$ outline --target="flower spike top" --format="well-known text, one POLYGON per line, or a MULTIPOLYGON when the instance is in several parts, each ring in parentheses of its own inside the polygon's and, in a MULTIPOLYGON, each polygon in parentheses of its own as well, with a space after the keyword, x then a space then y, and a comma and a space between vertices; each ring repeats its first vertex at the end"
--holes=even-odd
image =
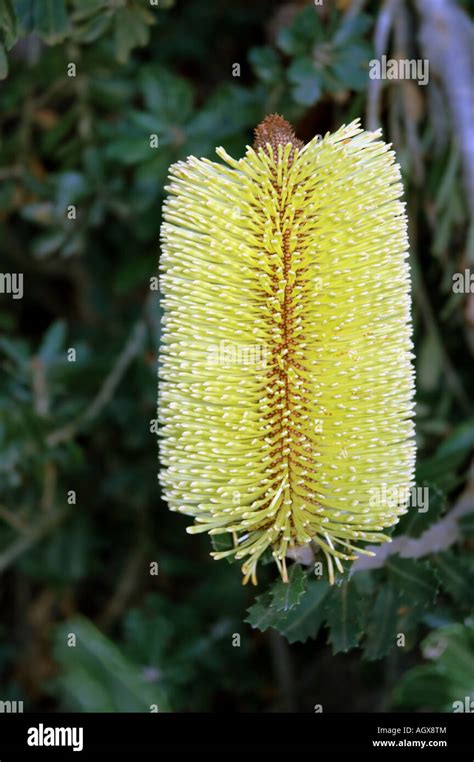
POLYGON ((164 312, 160 371, 161 483, 170 508, 195 518, 187 532, 229 536, 231 547, 211 553, 217 560, 231 554, 242 561, 243 581, 256 583, 258 560, 271 551, 284 581, 287 577, 286 558, 308 543, 325 558, 328 577, 365 551, 364 544, 389 540, 384 531, 405 512, 414 472, 413 375, 407 231, 399 169, 390 148, 377 133, 364 132, 357 121, 303 145, 284 118, 271 114, 256 128, 254 145, 237 161, 222 148, 215 149, 224 164, 191 156, 172 165, 162 228, 161 286, 164 312))
POLYGON ((292 148, 288 162, 290 164, 294 154, 294 150, 304 148, 303 142, 297 139, 293 129, 289 123, 277 114, 273 114, 266 117, 255 129, 254 150, 262 149, 271 155, 278 156, 278 145, 285 146, 290 143, 292 148))

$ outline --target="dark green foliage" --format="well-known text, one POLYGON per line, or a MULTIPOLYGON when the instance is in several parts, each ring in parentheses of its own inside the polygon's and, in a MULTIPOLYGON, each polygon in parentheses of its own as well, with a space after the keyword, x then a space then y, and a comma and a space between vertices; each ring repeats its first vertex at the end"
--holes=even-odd
POLYGON ((397 610, 399 605, 396 590, 392 584, 386 583, 378 592, 374 602, 370 616, 367 623, 367 637, 365 651, 365 657, 369 660, 380 659, 392 650, 396 641, 397 626, 398 622, 397 610))
MULTIPOLYGON (((281 610, 274 603, 275 597, 271 592, 258 597, 256 603, 249 609, 249 615, 246 620, 252 627, 262 630, 272 627, 278 630, 291 643, 299 641, 304 642, 309 638, 315 638, 324 620, 324 602, 329 592, 329 586, 326 580, 308 579, 307 584, 307 589, 299 605, 293 607, 288 611, 281 610)), ((279 580, 275 587, 281 586, 279 580)))
POLYGON ((325 604, 327 625, 329 629, 329 641, 332 646, 333 653, 345 652, 358 645, 363 629, 363 616, 364 610, 362 601, 354 585, 349 582, 345 582, 331 590, 325 604))
POLYGON ((432 662, 413 669, 406 674, 395 692, 395 703, 398 707, 409 709, 421 707, 426 710, 439 711, 472 712, 474 706, 472 702, 474 697, 474 624, 472 618, 462 623, 447 626, 434 631, 422 642, 423 656, 432 662))
POLYGON ((458 555, 452 552, 444 552, 436 555, 433 560, 433 564, 442 585, 449 593, 460 607, 470 612, 474 606, 474 560, 471 555, 463 556, 458 555))
POLYGON ((305 592, 306 584, 306 576, 299 564, 295 563, 290 568, 288 572, 288 583, 284 583, 281 579, 275 584, 272 590, 272 604, 278 611, 288 611, 298 605, 305 592))
POLYGON ((427 490, 428 498, 428 506, 422 506, 423 510, 419 511, 416 505, 410 506, 406 514, 402 516, 394 531, 393 536, 406 535, 416 538, 420 537, 427 529, 439 519, 445 510, 446 506, 446 495, 433 483, 423 482, 415 487, 416 490, 427 490))
POLYGON ((157 705, 160 711, 167 711, 169 706, 158 680, 154 673, 147 678, 146 668, 138 664, 134 664, 89 621, 85 619, 72 619, 64 622, 57 629, 55 637, 54 654, 63 671, 58 687, 62 695, 74 708, 84 711, 109 712, 117 711, 138 712, 150 711, 150 706, 157 705))

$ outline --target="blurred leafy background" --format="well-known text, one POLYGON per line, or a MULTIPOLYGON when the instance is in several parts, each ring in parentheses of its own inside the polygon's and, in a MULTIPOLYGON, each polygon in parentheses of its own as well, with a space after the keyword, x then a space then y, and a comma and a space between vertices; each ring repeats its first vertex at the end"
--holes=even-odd
POLYGON ((24 299, 0 296, 0 700, 24 700, 25 710, 173 711, 312 711, 318 703, 327 711, 387 711, 399 708, 452 710, 452 702, 474 696, 474 645, 471 614, 474 602, 474 532, 472 358, 474 347, 474 294, 453 294, 452 275, 474 265, 474 146, 472 118, 472 52, 473 26, 468 2, 410 0, 313 2, 161 0, 0 0, 1 151, 0 158, 0 271, 24 273, 24 299), (331 590, 307 568, 294 565, 288 589, 276 582, 273 568, 266 566, 258 590, 242 586, 238 567, 210 560, 208 538, 187 536, 183 518, 166 510, 157 486, 156 379, 161 310, 150 280, 158 274, 160 212, 169 164, 190 154, 213 158, 216 144, 240 157, 258 121, 274 110, 285 115, 305 141, 360 116, 366 128, 382 127, 401 161, 409 216, 417 362, 418 485, 430 486, 430 511, 405 517, 393 534, 418 540, 418 558, 391 557, 383 567, 358 571, 331 590), (430 83, 424 87, 408 80, 378 82, 368 77, 368 60, 383 55, 430 60, 430 83), (76 648, 67 646, 70 633, 77 635, 76 648), (398 633, 406 634, 405 646, 396 646, 398 633))

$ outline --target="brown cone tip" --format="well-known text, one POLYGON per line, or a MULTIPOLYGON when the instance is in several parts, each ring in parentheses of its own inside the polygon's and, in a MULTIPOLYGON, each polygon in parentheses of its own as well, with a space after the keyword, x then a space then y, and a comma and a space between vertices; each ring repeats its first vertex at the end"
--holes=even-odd
POLYGON ((267 151, 267 144, 270 144, 273 154, 277 157, 279 144, 284 146, 291 142, 294 148, 302 148, 305 144, 296 137, 295 133, 291 125, 281 116, 277 114, 272 114, 266 116, 260 124, 254 130, 255 137, 253 146, 256 151, 261 148, 267 151))

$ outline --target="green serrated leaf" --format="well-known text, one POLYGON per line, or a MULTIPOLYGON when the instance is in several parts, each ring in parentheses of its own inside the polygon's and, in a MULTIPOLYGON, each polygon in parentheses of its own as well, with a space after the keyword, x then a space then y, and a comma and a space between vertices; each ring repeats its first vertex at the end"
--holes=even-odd
POLYGON ((150 23, 146 16, 137 13, 137 9, 130 9, 125 7, 118 10, 115 17, 115 51, 117 60, 122 63, 126 62, 132 49, 138 46, 142 46, 147 43, 149 36, 149 31, 148 24, 150 23))
POLYGON ((106 11, 110 4, 108 0, 74 0, 75 7, 74 14, 74 20, 82 20, 98 13, 102 11, 106 11))
POLYGON ((42 340, 38 353, 38 357, 46 364, 52 362, 57 356, 63 347, 66 334, 66 325, 64 321, 55 321, 47 330, 42 340))
POLYGON ((299 604, 287 612, 286 619, 279 620, 277 628, 281 634, 285 636, 290 643, 297 642, 305 642, 309 637, 316 638, 318 632, 324 621, 325 614, 324 609, 324 603, 330 590, 330 586, 326 579, 317 580, 313 579, 308 581, 307 591, 299 604))
POLYGON ((11 2, 11 0, 1 0, 0 5, 0 29, 2 30, 5 47, 9 50, 17 40, 17 21, 15 12, 11 2))
POLYGON ((324 579, 319 581, 309 579, 307 590, 300 603, 286 612, 276 609, 272 604, 272 595, 268 591, 263 595, 258 597, 254 605, 248 610, 249 616, 245 621, 255 628, 262 630, 272 627, 278 630, 290 643, 297 642, 304 642, 310 637, 316 637, 325 617, 324 602, 329 591, 330 587, 327 581, 324 579))
POLYGON ((369 50, 366 46, 357 44, 345 45, 341 50, 335 51, 335 56, 334 61, 330 64, 330 68, 333 74, 340 84, 340 87, 356 90, 363 90, 366 85, 367 71, 368 62, 370 57, 369 50))
POLYGON ((376 581, 372 572, 366 571, 359 571, 350 578, 352 583, 355 587, 359 595, 367 596, 373 593, 376 581))
POLYGON ((443 588, 450 593, 455 600, 466 607, 472 607, 474 604, 474 567, 471 559, 460 557, 450 551, 433 555, 432 562, 439 580, 443 588))
POLYGON ((134 42, 130 37, 128 30, 126 15, 120 10, 116 15, 114 21, 115 51, 115 55, 118 61, 122 63, 126 62, 130 52, 134 46, 134 42))
POLYGON ((257 76, 265 83, 273 83, 281 76, 282 68, 279 56, 273 48, 267 47, 254 48, 250 51, 249 60, 257 76))
POLYGON ((457 427, 450 435, 439 447, 436 454, 439 456, 459 455, 461 457, 470 452, 474 447, 474 419, 472 417, 457 427))
POLYGON ((64 230, 53 230, 35 238, 31 245, 31 250, 35 257, 41 258, 46 257, 57 251, 64 245, 66 238, 66 234, 64 230))
POLYGON ((408 559, 397 557, 391 558, 386 562, 385 567, 389 574, 389 579, 405 603, 410 604, 418 603, 427 606, 434 602, 437 594, 438 586, 436 575, 428 563, 413 559, 408 559))
POLYGON ((293 85, 292 91, 294 99, 298 103, 306 106, 315 104, 318 100, 321 94, 321 78, 319 73, 316 69, 313 61, 308 57, 295 59, 290 66, 287 73, 288 79, 293 85))
POLYGON ((64 40, 70 30, 69 18, 66 8, 65 0, 36 0, 35 11, 35 27, 40 36, 49 44, 55 44, 64 40))
POLYGON ((416 479, 417 483, 424 481, 437 484, 441 488, 447 489, 451 486, 455 472, 466 461, 474 445, 474 420, 470 418, 455 429, 451 435, 443 442, 432 457, 418 464, 416 471, 416 479))
POLYGON ((326 605, 326 622, 329 628, 328 642, 332 645, 333 653, 345 652, 357 646, 361 637, 360 598, 352 584, 346 582, 333 589, 326 605))
POLYGON ((30 361, 30 350, 27 342, 23 340, 13 340, 7 337, 0 337, 0 359, 4 360, 1 355, 4 354, 20 368, 26 368, 30 361))
POLYGON ((288 582, 284 583, 280 578, 274 585, 271 591, 272 599, 272 604, 278 611, 287 611, 298 605, 306 589, 307 575, 304 573, 300 564, 294 563, 290 568, 288 572, 288 582))
POLYGON ((416 634, 416 633, 421 621, 426 622, 427 610, 425 604, 417 602, 407 605, 403 601, 399 602, 397 628, 397 633, 403 633, 406 637, 410 634, 416 634))
POLYGON ((278 35, 277 40, 278 47, 285 53, 289 55, 302 56, 310 52, 314 43, 322 38, 323 34, 322 29, 322 25, 313 7, 308 6, 296 14, 290 26, 284 25, 278 35))
POLYGON ((82 43, 91 43, 97 39, 105 33, 112 21, 112 15, 102 12, 90 18, 88 18, 81 24, 76 27, 74 33, 74 38, 82 43))
POLYGON ((35 11, 35 4, 36 0, 15 0, 15 6, 16 14, 21 32, 24 36, 30 33, 35 29, 35 20, 36 16, 35 11))
POLYGON ((286 617, 286 613, 273 608, 271 604, 272 600, 272 595, 268 591, 262 595, 257 597, 255 602, 248 610, 248 616, 244 621, 252 626, 252 628, 264 631, 270 627, 278 629, 282 626, 286 617))
POLYGON ((372 24, 372 18, 367 14, 361 13, 350 16, 348 13, 346 18, 339 26, 334 36, 334 44, 342 45, 356 38, 362 38, 372 24))
POLYGON ((163 67, 149 66, 141 70, 138 77, 146 108, 154 120, 154 131, 158 129, 163 130, 168 124, 186 124, 192 114, 194 94, 191 84, 183 78, 175 75, 163 67))
POLYGON ((365 649, 364 658, 368 660, 374 660, 379 659, 386 655, 394 646, 397 632, 397 609, 399 605, 398 598, 395 590, 391 584, 386 584, 379 590, 372 609, 367 629, 367 638, 365 642, 365 649))
POLYGON ((470 538, 474 537, 474 514, 471 514, 464 516, 459 519, 459 526, 464 537, 470 538))
POLYGON ((415 490, 427 490, 428 500, 427 506, 422 506, 420 501, 416 499, 412 501, 418 504, 408 508, 408 512, 402 516, 394 531, 394 536, 405 535, 416 538, 423 534, 423 532, 436 522, 444 511, 446 506, 446 495, 436 484, 430 483, 426 482, 416 485, 415 490), (422 513, 418 508, 423 507, 422 513))

